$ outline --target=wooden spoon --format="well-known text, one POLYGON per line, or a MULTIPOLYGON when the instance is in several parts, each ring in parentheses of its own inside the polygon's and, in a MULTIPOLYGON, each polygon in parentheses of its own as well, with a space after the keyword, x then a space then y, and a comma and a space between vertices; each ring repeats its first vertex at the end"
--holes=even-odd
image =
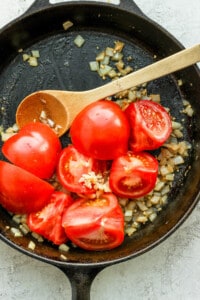
POLYGON ((40 118, 41 112, 44 111, 49 119, 52 120, 61 127, 58 134, 60 136, 64 134, 70 127, 72 122, 77 114, 85 107, 89 104, 115 94, 119 92, 150 81, 184 68, 200 61, 200 44, 181 51, 132 73, 121 78, 113 81, 104 85, 87 91, 69 91, 49 90, 37 91, 27 96, 18 106, 16 114, 16 121, 19 127, 20 128, 30 121, 38 121, 40 118))

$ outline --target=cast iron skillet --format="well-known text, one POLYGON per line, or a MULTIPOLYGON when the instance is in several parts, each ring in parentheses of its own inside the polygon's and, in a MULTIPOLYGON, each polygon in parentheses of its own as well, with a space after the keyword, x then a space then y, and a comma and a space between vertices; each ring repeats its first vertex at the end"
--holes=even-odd
MULTIPOLYGON (((184 48, 177 40, 157 24, 146 17, 131 0, 121 1, 120 6, 87 2, 63 3, 52 6, 45 0, 35 2, 29 11, 5 27, 0 32, 0 51, 1 55, 0 66, 0 101, 5 110, 1 111, 0 122, 6 128, 14 124, 16 108, 21 99, 32 92, 41 89, 54 89, 83 90, 95 87, 102 84, 102 80, 88 69, 88 62, 94 59, 99 49, 103 49, 107 46, 112 46, 115 40, 126 41, 125 57, 132 55, 134 59, 134 66, 141 67, 155 61, 154 54, 160 59, 184 48), (17 52, 21 47, 27 52, 32 49, 38 49, 41 56, 38 68, 32 68, 22 61, 21 54, 17 52), (73 40, 79 32, 86 40, 84 47, 78 48, 73 44, 73 40), (62 24, 65 20, 70 20, 75 24, 67 31, 63 31, 62 24)), ((47 242, 42 244, 38 243, 34 252, 27 249, 29 237, 15 238, 5 228, 13 225, 11 218, 5 210, 0 207, 0 238, 12 247, 27 255, 58 267, 68 276, 72 286, 72 299, 90 299, 90 286, 97 273, 107 266, 131 259, 151 249, 169 236, 189 215, 198 201, 200 181, 200 151, 199 147, 200 115, 199 97, 200 73, 197 67, 193 66, 175 74, 156 80, 148 85, 149 92, 161 94, 163 104, 171 108, 178 121, 182 119, 182 99, 186 98, 190 101, 195 112, 193 119, 186 116, 183 122, 184 130, 184 139, 192 143, 193 149, 185 164, 177 175, 169 197, 169 204, 160 214, 154 223, 147 225, 130 238, 125 238, 123 245, 111 251, 99 252, 89 252, 76 248, 69 251, 67 261, 62 261, 56 248, 47 242), (183 82, 183 86, 178 86, 176 81, 181 78, 183 82)), ((64 138, 62 142, 66 145, 68 139, 64 138)))

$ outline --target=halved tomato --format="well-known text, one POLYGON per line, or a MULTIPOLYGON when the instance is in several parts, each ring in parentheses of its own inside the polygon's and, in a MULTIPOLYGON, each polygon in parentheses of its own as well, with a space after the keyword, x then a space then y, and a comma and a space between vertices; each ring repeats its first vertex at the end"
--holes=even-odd
POLYGON ((39 212, 29 214, 27 218, 27 223, 31 231, 35 232, 41 235, 45 238, 53 242, 54 244, 59 245, 66 242, 68 239, 65 232, 64 228, 62 226, 62 217, 63 213, 73 202, 72 198, 68 195, 62 192, 57 191, 52 194, 50 202, 39 212))
POLYGON ((154 187, 156 183, 158 171, 158 161, 150 154, 146 152, 142 152, 138 153, 129 152, 125 155, 120 157, 113 161, 110 174, 109 181, 110 187, 113 192, 117 195, 122 197, 131 198, 138 198, 143 196, 149 193, 154 187))
POLYGON ((125 113, 129 120, 131 129, 130 148, 132 151, 139 152, 145 150, 151 150, 159 148, 169 137, 171 133, 172 129, 172 124, 171 119, 168 113, 163 106, 157 103, 150 100, 139 100, 130 104, 125 111, 125 113))
POLYGON ((47 182, 26 171, 23 169, 9 163, 0 160, 0 204, 10 212, 24 214, 38 211, 44 207, 50 200, 51 196, 54 191, 54 187, 47 182))
POLYGON ((103 173, 106 168, 106 161, 99 161, 92 158, 86 156, 79 152, 73 145, 69 145, 69 146, 63 149, 60 156, 57 168, 57 175, 58 179, 63 186, 68 190, 80 194, 86 194, 94 192, 95 176, 99 173, 103 173))
POLYGON ((79 199, 74 202, 66 211, 63 216, 62 224, 65 229, 67 235, 72 242, 76 245, 84 249, 89 250, 105 250, 112 249, 119 246, 123 242, 124 238, 124 218, 122 210, 115 195, 111 193, 106 193, 97 198, 92 200, 86 199, 79 199))

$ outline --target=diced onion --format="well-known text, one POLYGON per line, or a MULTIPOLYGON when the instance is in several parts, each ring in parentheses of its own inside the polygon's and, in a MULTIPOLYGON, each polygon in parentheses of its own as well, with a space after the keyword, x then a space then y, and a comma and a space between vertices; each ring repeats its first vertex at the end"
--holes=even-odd
POLYGON ((33 57, 38 58, 40 57, 40 54, 38 50, 32 50, 31 52, 33 57))
POLYGON ((96 56, 96 61, 103 61, 103 60, 105 56, 105 52, 103 51, 96 56))
POLYGON ((72 22, 68 20, 68 21, 63 22, 63 23, 62 26, 63 24, 63 29, 66 30, 73 26, 73 22, 72 22))
POLYGON ((80 35, 77 35, 75 39, 74 38, 74 43, 77 47, 81 48, 79 47, 82 47, 85 42, 84 38, 80 35))
POLYGON ((108 65, 110 60, 110 57, 109 56, 105 56, 103 60, 101 62, 102 65, 108 65))
POLYGON ((13 227, 11 227, 11 230, 10 228, 12 235, 13 233, 14 237, 22 237, 23 235, 21 231, 17 228, 13 227))
POLYGON ((90 70, 93 71, 98 71, 99 69, 99 65, 97 61, 91 61, 90 63, 89 61, 90 70))
POLYGON ((38 65, 38 61, 36 57, 30 56, 28 60, 29 65, 33 67, 39 66, 38 65))
POLYGON ((107 47, 105 51, 105 55, 108 56, 112 57, 114 53, 114 49, 110 47, 107 47))
POLYGON ((60 257, 61 260, 66 261, 67 261, 67 257, 65 255, 61 254, 60 257))
POLYGON ((68 252, 70 248, 68 248, 70 247, 65 244, 61 244, 60 246, 59 244, 59 251, 66 252, 68 252))
POLYGON ((149 220, 152 222, 156 219, 157 215, 155 212, 153 213, 149 216, 149 220))
POLYGON ((25 53, 22 55, 23 61, 25 61, 29 60, 30 57, 31 56, 25 53))
POLYGON ((118 61, 122 60, 123 56, 124 55, 120 52, 118 52, 114 53, 114 55, 112 57, 113 62, 114 61, 118 61))
POLYGON ((99 70, 100 73, 102 77, 108 74, 112 69, 112 67, 107 65, 103 66, 101 66, 99 70))
POLYGON ((133 211, 131 210, 126 210, 124 215, 126 216, 124 217, 132 217, 133 211))
POLYGON ((28 249, 33 250, 31 251, 35 250, 36 244, 32 241, 30 241, 28 245, 28 249))

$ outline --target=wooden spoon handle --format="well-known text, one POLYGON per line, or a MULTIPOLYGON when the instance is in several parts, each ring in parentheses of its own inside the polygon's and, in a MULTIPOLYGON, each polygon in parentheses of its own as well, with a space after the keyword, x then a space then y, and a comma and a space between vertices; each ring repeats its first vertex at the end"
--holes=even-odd
POLYGON ((113 81, 105 85, 92 90, 91 91, 91 97, 95 92, 97 94, 100 100, 108 96, 110 96, 119 92, 139 85, 169 74, 194 64, 200 61, 200 43, 190 48, 183 50, 161 60, 145 67, 126 76, 122 78, 113 81))

